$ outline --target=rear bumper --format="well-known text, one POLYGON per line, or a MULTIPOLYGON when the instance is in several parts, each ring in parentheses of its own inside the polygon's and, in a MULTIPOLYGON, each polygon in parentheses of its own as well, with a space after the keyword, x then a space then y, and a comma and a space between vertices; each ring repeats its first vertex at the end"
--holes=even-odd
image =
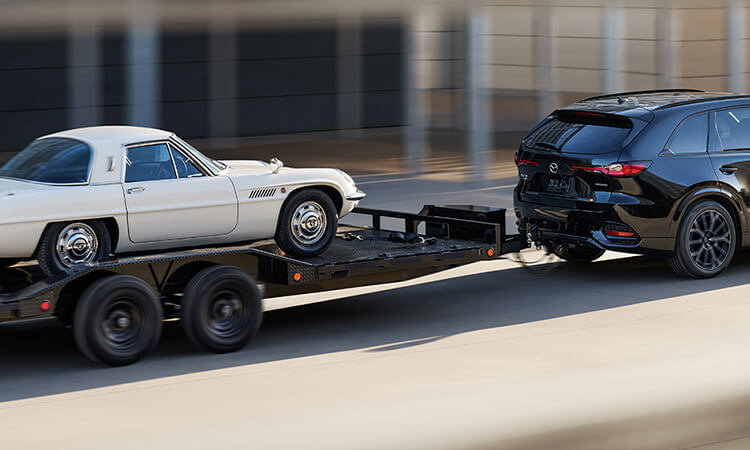
POLYGON ((539 203, 519 200, 518 195, 515 195, 515 212, 519 220, 519 232, 525 236, 530 229, 535 240, 571 243, 582 246, 639 254, 668 254, 674 247, 674 240, 666 237, 644 237, 639 221, 628 215, 618 205, 609 203, 585 202, 585 206, 573 200, 561 200, 561 206, 552 206, 546 203, 539 203), (607 234, 607 230, 619 229, 624 226, 636 234, 628 238, 615 237, 607 234))

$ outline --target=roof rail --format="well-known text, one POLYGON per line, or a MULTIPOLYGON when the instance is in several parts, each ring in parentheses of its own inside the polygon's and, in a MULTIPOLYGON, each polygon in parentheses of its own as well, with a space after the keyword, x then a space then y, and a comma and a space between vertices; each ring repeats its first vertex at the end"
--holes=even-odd
POLYGON ((590 97, 578 101, 581 102, 601 99, 623 97, 640 94, 672 93, 681 92, 704 92, 706 91, 695 89, 667 89, 649 90, 635 91, 615 93, 590 97))
POLYGON ((698 103, 700 103, 721 100, 749 99, 750 99, 750 94, 740 94, 738 95, 712 96, 710 97, 698 98, 660 105, 654 109, 659 110, 674 107, 698 103))

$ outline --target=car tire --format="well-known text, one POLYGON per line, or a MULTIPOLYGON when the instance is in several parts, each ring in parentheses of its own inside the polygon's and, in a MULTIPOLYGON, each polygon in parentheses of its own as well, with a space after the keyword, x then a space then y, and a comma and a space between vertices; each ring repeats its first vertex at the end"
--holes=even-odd
POLYGON ((560 258, 568 262, 581 264, 590 263, 602 256, 605 250, 591 247, 582 247, 578 246, 571 248, 564 245, 554 245, 553 250, 554 254, 560 258))
POLYGON ((277 244, 285 253, 298 257, 309 257, 321 254, 329 247, 335 236, 338 224, 338 217, 337 210, 331 197, 323 191, 316 189, 305 189, 292 194, 284 204, 280 213, 275 239, 277 244))
POLYGON ((145 282, 139 278, 127 275, 110 275, 93 282, 83 293, 76 305, 73 320, 73 332, 76 343, 81 353, 93 361, 113 366, 121 366, 135 363, 155 348, 161 335, 162 325, 162 309, 158 299, 152 288, 145 282))
POLYGON ((708 200, 697 203, 686 213, 680 224, 675 241, 675 250, 669 261, 672 268, 678 275, 694 278, 707 278, 715 276, 727 269, 735 253, 737 242, 736 226, 731 215, 724 206, 717 202, 708 200))
POLYGON ((86 264, 105 260, 110 257, 112 246, 110 234, 105 224, 99 220, 91 220, 62 223, 55 223, 48 226, 42 236, 37 253, 37 259, 41 268, 48 276, 55 277, 69 273, 86 264), (69 248, 62 248, 62 242, 69 242, 69 248), (82 247, 73 247, 79 243, 82 247))
POLYGON ((184 290, 181 308, 181 324, 188 338, 196 347, 216 353, 224 353, 239 350, 248 344, 256 335, 262 321, 262 296, 257 284, 249 274, 237 267, 218 265, 203 269, 191 278, 184 290))

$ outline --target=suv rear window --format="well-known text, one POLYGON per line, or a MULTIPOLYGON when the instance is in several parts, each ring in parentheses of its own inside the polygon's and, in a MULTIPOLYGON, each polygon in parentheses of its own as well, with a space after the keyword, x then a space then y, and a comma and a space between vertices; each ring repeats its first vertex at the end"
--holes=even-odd
POLYGON ((558 151, 564 153, 589 154, 601 154, 621 149, 632 128, 594 124, 580 123, 572 121, 563 121, 557 118, 553 118, 541 126, 527 137, 523 142, 527 147, 544 150, 558 151))
POLYGON ((28 146, 4 165, 0 170, 0 177, 13 178, 44 183, 61 184, 75 184, 86 183, 88 179, 91 150, 88 145, 78 140, 67 138, 45 138, 35 140, 28 146))

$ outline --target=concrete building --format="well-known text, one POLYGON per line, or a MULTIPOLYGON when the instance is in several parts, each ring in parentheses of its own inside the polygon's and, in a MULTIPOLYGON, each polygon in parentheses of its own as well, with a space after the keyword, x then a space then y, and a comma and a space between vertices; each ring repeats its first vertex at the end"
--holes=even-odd
POLYGON ((172 129, 189 138, 209 138, 218 145, 230 145, 232 138, 328 130, 356 137, 363 128, 406 126, 404 151, 416 171, 429 151, 429 129, 468 130, 464 146, 471 162, 481 169, 484 151, 502 144, 492 140, 504 132, 517 136, 555 107, 600 92, 682 87, 743 92, 748 84, 747 8, 744 0, 523 0, 461 1, 445 0, 402 2, 268 0, 202 2, 191 0, 138 0, 131 2, 71 0, 47 3, 8 1, 0 3, 0 150, 17 150, 35 136, 64 128, 97 124, 129 123, 172 129))

